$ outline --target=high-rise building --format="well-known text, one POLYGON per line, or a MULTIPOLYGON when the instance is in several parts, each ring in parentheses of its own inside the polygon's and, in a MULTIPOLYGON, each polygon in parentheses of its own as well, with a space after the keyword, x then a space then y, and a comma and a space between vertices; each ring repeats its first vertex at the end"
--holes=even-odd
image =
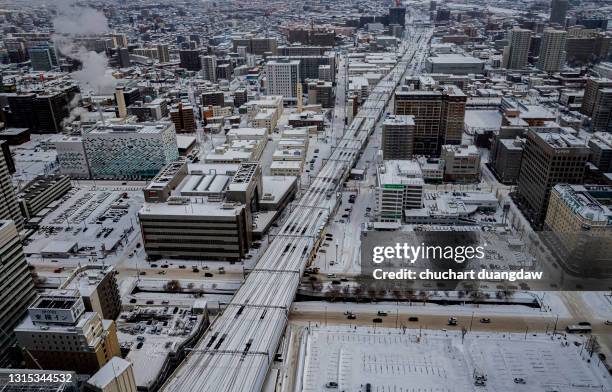
POLYGON ((97 179, 146 179, 154 177, 161 168, 168 163, 178 159, 178 151, 174 124, 170 122, 156 122, 119 125, 100 125, 83 135, 83 142, 92 178, 97 179))
POLYGON ((268 61, 266 65, 266 72, 268 84, 268 95, 282 95, 285 101, 296 102, 297 100, 297 84, 300 83, 300 61, 296 60, 290 60, 280 59, 278 60, 268 61))
POLYGON ((537 65, 538 68, 546 72, 558 72, 562 67, 565 61, 565 52, 567 32, 563 30, 546 29, 543 34, 540 47, 539 58, 537 65))
POLYGON ((0 292, 0 334, 0 366, 5 367, 9 349, 15 341, 14 329, 26 313, 28 306, 35 298, 36 294, 31 276, 28 270, 19 235, 13 221, 9 220, 0 220, 0 277, 2 277, 2 288, 0 292))
POLYGON ((612 134, 607 132, 594 132, 588 143, 589 148, 591 152, 589 161, 599 169, 603 173, 607 173, 612 172, 612 134))
POLYGON ((518 181, 518 192, 525 200, 528 206, 527 218, 538 227, 543 223, 548 206, 550 192, 553 186, 560 183, 576 184, 583 181, 586 163, 590 153, 585 141, 567 132, 562 128, 533 128, 528 131, 518 181))
POLYGON ((266 57, 269 61, 280 60, 294 60, 300 62, 300 80, 303 84, 308 79, 319 79, 320 66, 330 66, 329 81, 335 81, 335 55, 333 52, 329 52, 322 55, 305 55, 271 56, 266 57))
POLYGON ((158 58, 161 63, 166 63, 170 61, 169 46, 166 44, 158 44, 157 46, 157 50, 158 58))
POLYGON ((564 26, 565 24, 567 13, 569 6, 569 0, 552 0, 550 7, 550 23, 555 23, 564 26))
POLYGON ((32 69, 35 71, 47 71, 51 70, 54 65, 54 57, 53 48, 47 45, 41 45, 39 46, 35 46, 29 49, 29 55, 31 63, 32 69))
POLYGON ((23 222, 22 217, 13 185, 11 179, 6 161, 3 154, 0 157, 0 220, 13 220, 18 230, 23 229, 23 222))
POLYGON ((439 156, 441 144, 460 144, 463 130, 467 97, 459 88, 453 85, 445 85, 435 90, 422 90, 398 91, 395 95, 395 115, 414 115, 415 128, 414 133, 414 154, 439 156))
POLYGON ((389 24, 396 24, 401 26, 405 26, 406 12, 406 8, 404 7, 391 7, 389 10, 389 18, 388 20, 389 24))
POLYGON ((131 65, 130 58, 130 54, 128 48, 120 47, 117 52, 118 54, 119 66, 122 68, 126 68, 130 66, 131 65))
POLYGON ((585 185, 557 184, 552 188, 545 221, 546 232, 543 237, 549 244, 558 260, 564 267, 583 275, 598 278, 602 276, 609 276, 612 271, 612 265, 610 261, 610 246, 612 246, 612 212, 610 208, 612 201, 612 187, 599 185, 585 185))
POLYGON ((215 82, 217 79, 217 60, 216 56, 212 55, 204 55, 206 56, 201 56, 202 76, 204 79, 215 82))
POLYGON ((415 125, 414 116, 402 115, 389 116, 384 120, 382 130, 382 139, 381 146, 383 154, 383 159, 388 160, 404 160, 412 158, 414 150, 413 146, 414 142, 414 131, 415 125))
POLYGON ((15 329, 15 334, 20 346, 26 348, 29 354, 24 356, 27 364, 31 366, 39 366, 44 369, 65 370, 72 370, 84 374, 93 374, 108 362, 112 357, 121 355, 115 322, 111 320, 104 320, 97 312, 86 312, 83 300, 79 295, 78 290, 54 290, 40 297, 28 308, 28 314, 15 329))
POLYGON ((509 31, 509 46, 504 49, 504 64, 506 69, 522 69, 528 64, 528 54, 532 31, 527 29, 515 28, 509 31))
POLYGON ((172 121, 177 132, 194 132, 196 128, 193 106, 189 104, 184 104, 182 102, 175 106, 170 109, 170 117, 172 121))
POLYGON ((196 49, 183 49, 179 51, 180 67, 185 69, 189 71, 200 71, 202 66, 200 59, 200 51, 196 49))
POLYGON ((591 119, 591 128, 596 131, 612 132, 612 88, 604 88, 598 90, 596 96, 591 119))
POLYGON ((598 93, 600 89, 612 87, 612 79, 598 78, 588 78, 585 85, 584 94, 580 111, 584 114, 588 116, 592 116, 597 98, 598 93))

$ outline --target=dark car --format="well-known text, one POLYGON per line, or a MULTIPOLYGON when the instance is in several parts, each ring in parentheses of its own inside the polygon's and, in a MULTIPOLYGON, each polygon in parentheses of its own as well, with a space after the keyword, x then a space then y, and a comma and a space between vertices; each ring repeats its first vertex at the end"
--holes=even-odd
POLYGON ((418 322, 419 320, 419 318, 415 316, 411 316, 413 317, 409 317, 408 320, 410 322, 418 322))
POLYGON ((383 322, 382 318, 374 318, 373 321, 373 323, 381 323, 383 322))

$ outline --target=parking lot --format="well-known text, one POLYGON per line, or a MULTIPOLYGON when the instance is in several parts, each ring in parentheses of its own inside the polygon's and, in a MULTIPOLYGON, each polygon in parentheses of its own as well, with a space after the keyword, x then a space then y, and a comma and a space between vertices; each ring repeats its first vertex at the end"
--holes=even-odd
POLYGON ((590 362, 582 337, 556 335, 553 339, 550 335, 485 333, 481 332, 469 334, 462 340, 461 331, 404 330, 364 327, 331 327, 327 328, 312 328, 307 336, 308 340, 304 366, 303 389, 307 391, 327 391, 334 390, 367 391, 368 385, 372 392, 473 391, 508 392, 512 391, 551 392, 609 391, 612 386, 603 366, 598 366, 596 356, 590 362))

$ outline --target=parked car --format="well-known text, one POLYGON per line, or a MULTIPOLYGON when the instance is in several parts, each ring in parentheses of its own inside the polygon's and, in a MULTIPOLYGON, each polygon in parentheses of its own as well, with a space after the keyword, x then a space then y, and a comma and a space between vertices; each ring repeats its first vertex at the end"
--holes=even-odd
POLYGON ((486 324, 491 323, 491 322, 490 318, 481 318, 480 321, 480 323, 484 323, 486 324))

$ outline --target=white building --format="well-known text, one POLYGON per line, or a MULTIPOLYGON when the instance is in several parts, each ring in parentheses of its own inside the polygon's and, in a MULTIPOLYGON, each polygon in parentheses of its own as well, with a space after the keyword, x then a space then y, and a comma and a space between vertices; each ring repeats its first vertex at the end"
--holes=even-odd
POLYGON ((56 142, 55 143, 59 163, 60 173, 72 178, 81 179, 87 179, 91 176, 84 145, 81 137, 73 136, 67 136, 56 142))
POLYGON ((144 179, 153 177, 168 163, 178 159, 178 152, 175 128, 173 122, 155 122, 153 123, 143 123, 119 125, 104 125, 100 124, 95 128, 84 134, 82 138, 92 179, 144 179))
POLYGON ((417 162, 408 160, 387 160, 377 167, 376 211, 376 215, 379 221, 393 221, 402 220, 405 210, 421 208, 424 183, 421 170, 417 162))
POLYGON ((300 82, 300 60, 288 60, 280 59, 278 60, 269 61, 266 65, 266 72, 268 84, 268 94, 275 95, 282 95, 284 100, 290 102, 297 102, 298 89, 298 85, 300 82))

